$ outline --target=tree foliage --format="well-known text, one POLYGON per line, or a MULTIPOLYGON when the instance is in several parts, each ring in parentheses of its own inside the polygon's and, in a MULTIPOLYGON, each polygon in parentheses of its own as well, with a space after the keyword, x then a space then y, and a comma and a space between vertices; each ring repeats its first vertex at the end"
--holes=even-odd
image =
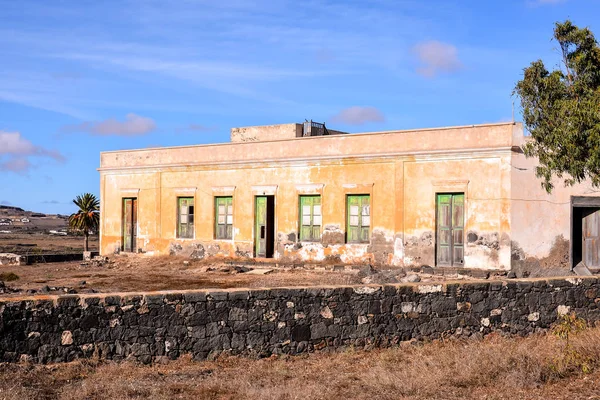
POLYGON ((84 251, 88 251, 88 240, 90 231, 97 231, 99 226, 99 201, 96 196, 90 193, 86 193, 77 197, 72 201, 80 209, 75 213, 71 214, 69 218, 69 227, 82 231, 84 235, 84 251))
POLYGON ((542 185, 549 193, 554 188, 552 181, 554 176, 563 179, 565 186, 569 186, 587 179, 596 187, 600 186, 600 48, 592 32, 587 28, 580 29, 569 20, 555 24, 554 39, 558 42, 561 59, 561 66, 553 71, 548 71, 541 60, 532 62, 524 71, 523 79, 518 82, 514 90, 521 102, 525 126, 532 136, 532 140, 525 145, 524 152, 529 157, 533 156, 539 158, 539 165, 536 169, 536 175, 542 179, 542 185))

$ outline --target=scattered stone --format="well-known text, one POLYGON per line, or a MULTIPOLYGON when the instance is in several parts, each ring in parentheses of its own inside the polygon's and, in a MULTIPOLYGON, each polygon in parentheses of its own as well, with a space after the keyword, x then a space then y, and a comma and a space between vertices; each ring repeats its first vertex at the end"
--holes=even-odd
POLYGON ((374 266, 368 265, 360 267, 358 274, 358 277, 364 278, 375 274, 378 272, 377 270, 372 267, 374 266))
POLYGON ((41 294, 42 293, 48 293, 52 290, 51 289, 49 286, 46 285, 44 286, 40 289, 41 294))
POLYGON ((422 265, 421 268, 421 272, 425 274, 428 274, 433 275, 434 273, 434 268, 428 265, 422 265))
POLYGON ((86 281, 84 280, 85 281, 81 281, 79 284, 79 286, 85 286, 86 285, 86 281))
POLYGON ((401 282, 406 283, 406 282, 410 283, 414 283, 422 281, 421 280, 420 276, 416 274, 412 273, 410 274, 409 274, 405 277, 401 279, 401 282))
POLYGON ((517 277, 515 272, 513 271, 509 271, 507 275, 507 278, 510 279, 516 279, 517 277))
POLYGON ((235 266, 233 267, 236 273, 245 273, 250 271, 251 269, 244 266, 235 266))
POLYGON ((183 263, 184 266, 189 266, 190 264, 191 263, 187 260, 184 260, 183 263))
POLYGON ((245 273, 252 275, 264 275, 269 274, 273 272, 273 269, 260 268, 256 268, 251 270, 245 273))
POLYGON ((472 270, 471 269, 470 273, 473 278, 480 279, 488 279, 489 277, 489 271, 481 270, 474 270, 476 269, 472 270))

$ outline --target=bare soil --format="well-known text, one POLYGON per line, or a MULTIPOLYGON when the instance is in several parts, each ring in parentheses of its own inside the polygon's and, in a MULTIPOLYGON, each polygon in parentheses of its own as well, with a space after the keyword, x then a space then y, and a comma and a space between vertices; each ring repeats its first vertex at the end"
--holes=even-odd
POLYGON ((235 268, 227 264, 215 262, 211 263, 189 260, 180 257, 162 256, 155 257, 137 256, 115 256, 107 263, 99 266, 95 263, 73 262, 37 264, 26 266, 2 266, 0 270, 17 274, 19 279, 10 283, 6 282, 7 286, 21 289, 21 293, 31 290, 38 292, 46 286, 60 290, 71 289, 81 293, 91 290, 99 292, 141 292, 167 290, 187 290, 192 289, 249 287, 247 288, 267 287, 310 286, 328 284, 353 284, 360 283, 360 278, 355 274, 298 270, 273 269, 271 273, 264 275, 256 275, 238 272, 235 268))
POLYGON ((0 364, 0 399, 292 399, 498 399, 600 399, 600 328, 590 328, 571 337, 567 348, 566 341, 549 334, 514 339, 491 335, 485 338, 467 341, 445 340, 426 344, 406 343, 396 348, 367 351, 348 350, 332 354, 320 353, 298 356, 285 356, 256 360, 224 355, 213 361, 193 362, 188 358, 147 366, 124 362, 120 364, 90 360, 57 365, 0 364))
MULTIPOLYGON (((0 253, 12 253, 21 255, 36 254, 71 253, 83 252, 84 240, 83 236, 66 236, 52 235, 38 231, 21 231, 23 232, 4 233, 0 233, 0 253)), ((98 235, 89 237, 89 246, 91 251, 97 251, 98 247, 98 235)))
MULTIPOLYGON (((401 270, 375 270, 367 266, 358 269, 348 268, 341 271, 326 269, 287 268, 277 264, 247 264, 214 260, 190 260, 183 257, 167 256, 123 255, 110 256, 107 262, 82 262, 42 263, 24 266, 0 266, 0 273, 15 273, 19 279, 4 284, 16 292, 0 295, 1 296, 19 296, 25 294, 47 293, 132 292, 145 292, 167 290, 177 290, 243 288, 303 287, 323 285, 353 285, 367 283, 394 283, 404 278, 406 274, 401 270), (249 271, 254 270, 270 270, 269 274, 255 275, 249 271)), ((419 274, 419 279, 424 282, 444 281, 445 277, 425 274, 419 274)))

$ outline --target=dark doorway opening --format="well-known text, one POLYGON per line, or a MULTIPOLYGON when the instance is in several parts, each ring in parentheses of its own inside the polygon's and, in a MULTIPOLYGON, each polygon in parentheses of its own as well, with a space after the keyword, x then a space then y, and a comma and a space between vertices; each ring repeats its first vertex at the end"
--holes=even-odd
POLYGON ((571 269, 581 263, 590 269, 600 269, 600 198, 596 197, 576 197, 572 197, 571 220, 571 269))
POLYGON ((274 253, 275 225, 275 196, 271 195, 266 196, 256 196, 255 201, 255 257, 273 258, 274 253))
POLYGON ((137 198, 123 198, 122 227, 122 243, 121 250, 125 252, 135 252, 137 247, 137 198))

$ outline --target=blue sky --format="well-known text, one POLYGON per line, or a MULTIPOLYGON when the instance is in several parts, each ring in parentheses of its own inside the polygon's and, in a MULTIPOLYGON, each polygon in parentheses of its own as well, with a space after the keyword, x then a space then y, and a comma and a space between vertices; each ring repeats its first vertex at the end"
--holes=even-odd
POLYGON ((99 193, 99 152, 110 150, 222 142, 228 141, 230 127, 295 122, 311 119, 326 122, 330 128, 356 132, 511 121, 511 91, 529 62, 541 58, 551 67, 558 65, 557 45, 551 41, 554 22, 570 18, 577 26, 588 26, 600 37, 600 0, 417 1, 413 0, 333 1, 295 0, 155 1, 149 0, 95 1, 62 1, 0 0, 0 187, 0 203, 48 213, 73 213, 72 197, 83 192, 99 193))

